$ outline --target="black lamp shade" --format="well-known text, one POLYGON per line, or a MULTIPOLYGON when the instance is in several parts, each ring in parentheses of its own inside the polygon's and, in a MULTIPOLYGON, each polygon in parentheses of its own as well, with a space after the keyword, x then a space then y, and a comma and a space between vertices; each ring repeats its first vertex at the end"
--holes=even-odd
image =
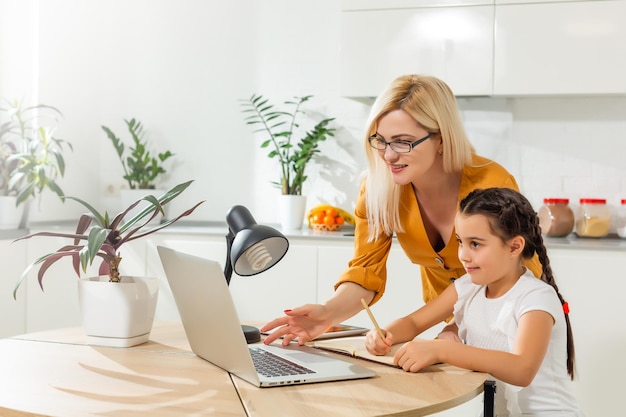
POLYGON ((257 224, 250 212, 243 206, 238 205, 231 208, 227 215, 227 221, 230 231, 234 236, 230 253, 231 261, 234 272, 241 276, 251 276, 265 271, 281 260, 287 252, 289 244, 287 238, 275 229, 267 226, 257 224))

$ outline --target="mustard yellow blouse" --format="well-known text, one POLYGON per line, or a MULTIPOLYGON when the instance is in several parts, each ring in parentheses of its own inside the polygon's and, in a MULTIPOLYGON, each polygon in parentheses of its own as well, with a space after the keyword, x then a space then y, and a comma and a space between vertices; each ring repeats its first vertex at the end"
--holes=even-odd
MULTIPOLYGON (((422 221, 419 207, 411 184, 407 184, 402 189, 400 205, 400 218, 405 232, 397 234, 396 239, 411 262, 420 266, 424 302, 428 302, 439 294, 455 279, 466 273, 458 257, 458 243, 453 230, 445 247, 439 253, 433 249, 428 238, 422 221)), ((363 188, 356 204, 355 215, 356 224, 355 231, 355 253, 347 269, 341 274, 335 288, 344 282, 353 282, 376 292, 373 303, 383 296, 387 276, 386 263, 393 238, 383 235, 373 242, 367 242, 368 229, 363 188)), ((471 166, 464 167, 458 197, 458 203, 474 189, 494 187, 505 187, 519 190, 516 179, 499 164, 486 158, 475 155, 471 166)), ((541 265, 536 256, 525 264, 537 278, 541 275, 541 265)))

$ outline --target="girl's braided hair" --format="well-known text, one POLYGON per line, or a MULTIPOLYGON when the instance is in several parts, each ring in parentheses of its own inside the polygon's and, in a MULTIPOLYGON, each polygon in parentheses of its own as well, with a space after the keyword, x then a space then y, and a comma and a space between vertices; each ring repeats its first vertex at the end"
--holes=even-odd
MULTIPOLYGON (((488 220, 492 231, 505 242, 518 235, 525 239, 525 246, 522 253, 523 259, 531 259, 536 252, 543 269, 541 279, 553 287, 562 304, 566 303, 558 288, 554 278, 546 248, 544 244, 537 214, 528 200, 520 192, 507 188, 474 189, 460 202, 460 213, 467 215, 484 215, 488 220)), ((568 313, 564 312, 567 329, 567 367, 570 378, 574 379, 574 361, 575 355, 572 331, 568 313)))

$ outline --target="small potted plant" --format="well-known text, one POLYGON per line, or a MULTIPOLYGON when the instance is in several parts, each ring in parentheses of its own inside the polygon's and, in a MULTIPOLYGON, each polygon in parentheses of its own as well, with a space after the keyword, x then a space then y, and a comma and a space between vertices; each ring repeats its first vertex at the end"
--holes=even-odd
POLYGON ((159 197, 149 195, 133 203, 111 219, 106 211, 103 215, 90 204, 78 198, 68 196, 64 197, 82 204, 89 212, 80 216, 74 233, 50 232, 38 232, 23 237, 15 241, 39 237, 49 237, 66 238, 71 241, 54 252, 41 256, 26 268, 16 284, 13 295, 16 299, 18 289, 32 268, 39 266, 37 277, 40 286, 43 291, 43 279, 47 270, 58 261, 64 258, 71 260, 74 271, 78 277, 79 301, 83 318, 83 326, 90 342, 94 344, 124 347, 139 344, 148 340, 154 317, 159 284, 158 279, 124 275, 120 274, 121 248, 124 244, 147 236, 172 224, 182 218, 190 215, 203 201, 196 204, 179 215, 156 226, 149 226, 150 220, 163 213, 164 207, 188 188, 192 181, 188 181, 174 187, 159 197), (85 273, 97 256, 102 260, 98 269, 98 276, 82 278, 81 273, 85 273), (147 201, 149 205, 136 215, 125 221, 127 214, 143 201, 147 201))
POLYGON ((62 115, 60 111, 54 107, 41 104, 32 106, 25 106, 17 100, 9 101, 5 99, 5 106, 0 108, 0 209, 7 210, 0 213, 0 228, 25 228, 27 224, 30 204, 35 197, 40 196, 47 188, 62 198, 64 194, 57 180, 65 175, 64 147, 72 150, 72 146, 69 142, 55 137, 54 133, 59 119, 62 115))
POLYGON ((328 136, 333 136, 336 129, 328 126, 335 118, 327 118, 320 121, 310 130, 305 132, 303 136, 298 140, 293 137, 300 126, 298 122, 298 116, 306 114, 300 107, 306 102, 311 99, 311 95, 300 97, 285 101, 285 105, 291 107, 292 111, 278 110, 265 98, 261 95, 252 95, 249 99, 243 101, 244 113, 248 115, 245 119, 246 123, 257 127, 253 132, 263 132, 267 138, 261 143, 261 147, 271 149, 267 157, 279 159, 279 180, 272 183, 280 189, 283 195, 292 196, 303 196, 299 198, 287 197, 281 213, 283 228, 290 229, 298 229, 302 226, 306 201, 302 194, 302 187, 307 178, 305 172, 308 164, 319 151, 319 143, 326 140, 328 136), (295 216, 291 217, 287 212, 295 212, 295 216))
MULTIPOLYGON (((123 207, 127 206, 132 202, 151 192, 146 190, 156 190, 161 179, 166 172, 163 163, 175 155, 170 150, 160 153, 152 153, 145 138, 142 123, 133 118, 129 120, 124 120, 132 139, 132 145, 128 146, 130 153, 126 153, 127 148, 123 141, 118 137, 107 126, 101 126, 114 147, 121 163, 124 172, 123 179, 128 183, 128 188, 120 191, 121 202, 123 207)), ((136 211, 129 214, 134 214, 144 207, 140 205, 136 211)), ((161 218, 157 216, 154 220, 158 222, 161 218)))

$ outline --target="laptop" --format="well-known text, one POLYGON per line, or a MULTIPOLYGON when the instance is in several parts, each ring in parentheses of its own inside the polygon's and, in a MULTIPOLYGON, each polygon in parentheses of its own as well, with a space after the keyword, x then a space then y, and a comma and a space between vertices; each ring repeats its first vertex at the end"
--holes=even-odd
POLYGON ((316 349, 295 344, 283 347, 278 344, 267 345, 261 344, 247 344, 223 271, 218 262, 198 257, 161 246, 157 246, 158 251, 187 337, 193 352, 199 357, 258 387, 270 387, 365 378, 376 376, 375 372, 362 366, 339 359, 316 349), (265 370, 258 364, 254 364, 260 360, 276 362, 279 369, 265 370))

